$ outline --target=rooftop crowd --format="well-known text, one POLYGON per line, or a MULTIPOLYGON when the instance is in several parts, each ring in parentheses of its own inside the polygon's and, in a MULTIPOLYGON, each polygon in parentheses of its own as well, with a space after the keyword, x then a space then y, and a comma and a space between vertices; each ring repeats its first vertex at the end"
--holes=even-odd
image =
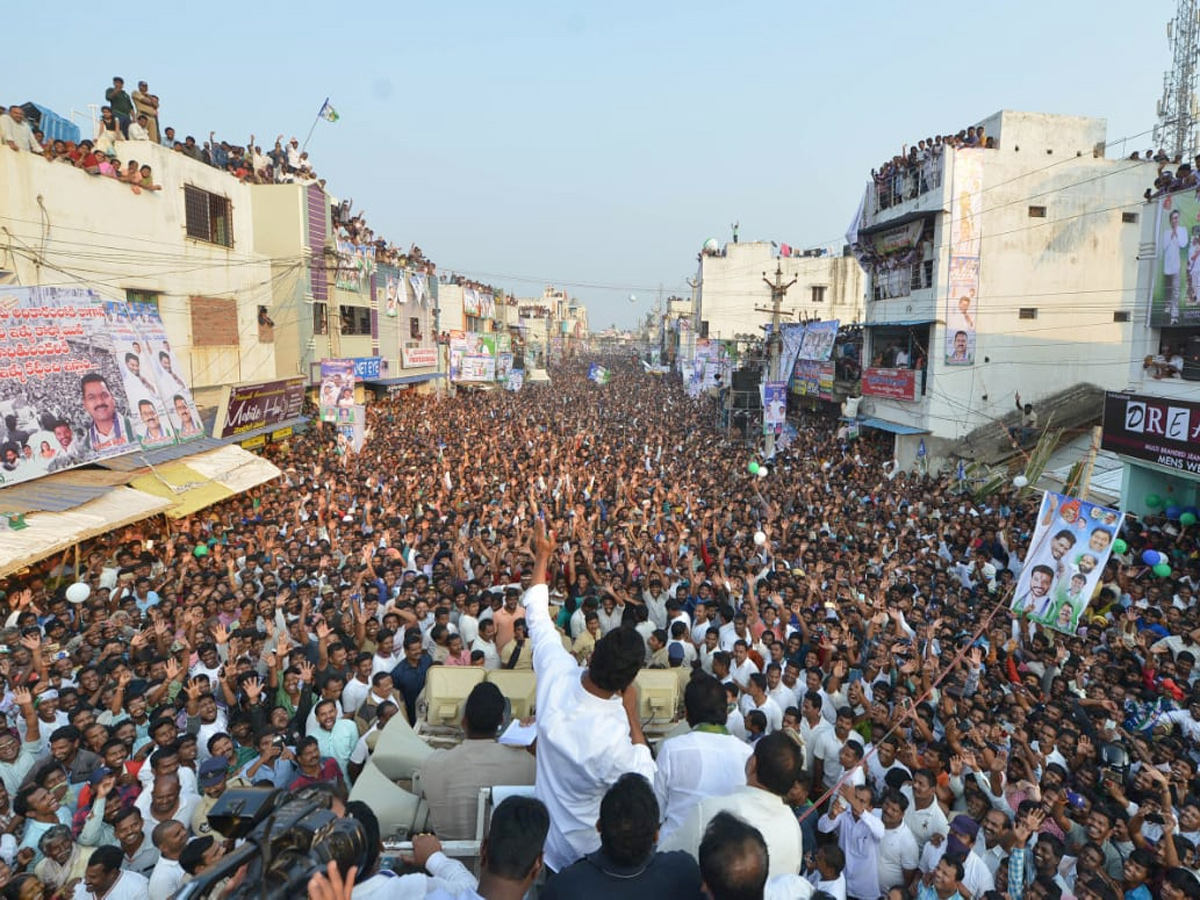
POLYGON ((971 126, 954 134, 940 135, 920 140, 912 147, 905 146, 900 153, 885 162, 871 172, 880 209, 886 209, 912 199, 940 185, 942 173, 941 160, 945 148, 976 147, 995 149, 997 145, 994 137, 986 134, 984 126, 971 126))
POLYGON ((809 416, 789 450, 752 477, 745 449, 713 430, 711 401, 690 402, 676 380, 642 377, 639 366, 608 360, 614 378, 603 388, 585 379, 586 363, 552 370, 553 385, 509 393, 412 396, 370 404, 370 440, 359 455, 338 457, 320 427, 267 450, 285 476, 178 522, 148 521, 89 541, 76 574, 69 553, 5 581, 0 749, 0 887, 8 896, 161 898, 217 862, 229 846, 205 815, 229 785, 321 786, 372 835, 372 853, 353 886, 334 873, 311 884, 311 897, 516 897, 537 883, 544 897, 709 897, 1131 900, 1198 897, 1200 720, 1197 531, 1162 519, 1126 522, 1127 553, 1110 562, 1082 631, 1068 637, 1009 616, 1007 600, 1034 526, 1037 497, 1008 488, 978 501, 949 482, 896 470, 887 440, 839 441, 836 420, 809 416), (533 754, 496 743, 504 701, 485 683, 466 700, 463 743, 429 757, 422 779, 437 837, 417 836, 413 866, 398 878, 379 870, 377 821, 367 805, 344 800, 382 729, 409 727, 419 716, 427 674, 434 665, 528 668, 539 678, 533 754), (631 684, 644 666, 675 670, 683 697, 679 733, 650 748, 631 684), (440 840, 466 837, 480 785, 534 783, 536 798, 513 798, 496 807, 478 878, 440 852, 440 840), (1139 560, 1148 545, 1171 556, 1172 577, 1155 577, 1139 560), (92 589, 78 605, 64 595, 77 579, 92 589))

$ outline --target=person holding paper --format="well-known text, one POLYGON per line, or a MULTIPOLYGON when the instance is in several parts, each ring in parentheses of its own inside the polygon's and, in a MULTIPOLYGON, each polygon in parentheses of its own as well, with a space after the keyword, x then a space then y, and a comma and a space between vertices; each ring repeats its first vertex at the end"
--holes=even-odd
POLYGON ((434 832, 443 840, 471 840, 475 838, 477 805, 480 788, 501 785, 533 785, 535 773, 535 758, 523 749, 497 743, 497 733, 504 715, 505 700, 496 684, 483 682, 474 687, 465 704, 462 723, 465 734, 464 742, 451 749, 438 750, 426 760, 421 773, 422 792, 429 805, 430 819, 434 832))

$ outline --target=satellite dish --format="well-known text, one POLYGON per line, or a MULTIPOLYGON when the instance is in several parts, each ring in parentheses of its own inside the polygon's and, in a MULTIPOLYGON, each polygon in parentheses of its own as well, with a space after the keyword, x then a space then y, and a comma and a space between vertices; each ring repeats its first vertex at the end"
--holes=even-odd
POLYGON ((719 250, 719 241, 715 238, 708 238, 703 245, 703 250, 708 252, 715 253, 719 250))

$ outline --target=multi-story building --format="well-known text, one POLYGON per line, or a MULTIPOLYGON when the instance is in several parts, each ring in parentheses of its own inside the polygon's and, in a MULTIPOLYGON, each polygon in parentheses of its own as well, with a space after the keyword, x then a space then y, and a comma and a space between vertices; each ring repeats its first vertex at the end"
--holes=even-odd
POLYGON ((1102 447, 1117 454, 1123 466, 1121 509, 1141 515, 1159 513, 1171 507, 1183 509, 1200 505, 1200 196, 1194 186, 1158 197, 1142 206, 1136 303, 1132 307, 1133 330, 1127 368, 1119 373, 1127 379, 1120 390, 1108 391, 1105 401, 1102 447))
MULTIPOLYGON (((862 268, 850 255, 832 255, 826 252, 783 256, 771 242, 728 243, 720 250, 706 250, 701 256, 695 310, 699 336, 714 339, 763 338, 772 315, 760 311, 771 308, 772 292, 764 282, 764 277, 773 281, 777 267, 781 269, 784 283, 796 281, 787 294, 781 310, 788 314, 784 321, 793 322, 838 320, 847 324, 860 321, 864 311, 864 285, 862 268)), ((672 318, 685 307, 671 310, 672 318)))
POLYGON ((162 189, 134 192, 129 184, 24 152, 6 152, 0 155, 0 282, 25 286, 73 286, 95 289, 105 300, 129 300, 157 305, 183 377, 200 405, 215 404, 225 384, 275 378, 278 343, 273 329, 260 323, 287 319, 275 305, 272 261, 259 250, 253 199, 255 189, 216 169, 147 141, 117 143, 118 158, 151 166, 153 179, 162 189))
POLYGON ((1106 158, 1104 120, 1002 110, 982 122, 986 146, 956 149, 942 145, 904 167, 885 167, 868 186, 850 238, 867 275, 866 328, 860 414, 866 424, 896 433, 896 459, 907 466, 924 444, 931 461, 943 456, 955 441, 1013 411, 1016 394, 1029 403, 1079 383, 1121 388, 1135 328, 1136 266, 1143 210, 1139 199, 1153 177, 1153 167, 1141 161, 1106 158))

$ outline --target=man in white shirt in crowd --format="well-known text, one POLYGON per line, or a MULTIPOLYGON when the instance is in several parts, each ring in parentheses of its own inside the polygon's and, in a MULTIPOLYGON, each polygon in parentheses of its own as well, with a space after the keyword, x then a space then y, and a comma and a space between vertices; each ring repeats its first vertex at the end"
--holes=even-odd
POLYGON ((13 105, 9 109, 7 114, 0 113, 0 140, 12 150, 41 154, 43 150, 34 137, 29 124, 25 121, 23 109, 17 105, 13 105))
POLYGON ((660 842, 681 825, 696 803, 705 797, 719 796, 731 793, 745 783, 745 767, 752 748, 729 732, 727 725, 726 691, 715 678, 703 677, 690 681, 684 692, 686 719, 691 732, 664 740, 659 751, 654 786, 662 817, 660 842))
POLYGON ((563 648, 562 639, 549 614, 546 570, 554 545, 543 520, 536 521, 534 532, 535 559, 531 584, 522 599, 533 645, 533 664, 537 679, 537 795, 549 811, 551 824, 545 846, 545 865, 555 873, 601 846, 596 826, 600 803, 609 786, 626 772, 635 772, 653 781, 656 769, 638 715, 635 679, 644 659, 644 642, 636 631, 623 626, 598 640, 588 669, 581 669, 574 657, 563 648))
POLYGON ((739 708, 745 718, 751 710, 758 709, 763 713, 767 722, 765 733, 769 734, 779 730, 782 726, 783 710, 767 694, 767 679, 765 675, 755 672, 749 676, 746 692, 740 700, 739 708))
POLYGON ((909 804, 908 798, 897 791, 890 791, 883 795, 879 816, 884 827, 878 850, 878 865, 879 893, 886 893, 893 887, 906 888, 918 874, 919 851, 916 839, 903 820, 909 804))
POLYGON ((501 659, 494 640, 495 634, 495 623, 491 618, 480 620, 479 624, 478 635, 469 648, 473 651, 478 650, 484 654, 484 668, 489 671, 501 668, 501 659))
POLYGON ((877 896, 879 849, 885 830, 882 820, 872 810, 872 791, 864 785, 852 787, 843 783, 829 811, 818 820, 817 829, 824 833, 837 832, 839 845, 845 856, 846 893, 849 897, 868 898, 877 896))
POLYGON ((702 798, 688 815, 681 826, 659 844, 660 851, 684 849, 697 858, 707 824, 720 812, 728 812, 753 824, 763 833, 769 852, 771 877, 798 872, 803 859, 803 839, 798 821, 784 800, 800 775, 803 755, 799 746, 788 735, 778 732, 759 738, 745 766, 746 785, 726 795, 702 798))
POLYGON ((760 673, 756 664, 748 655, 748 642, 739 639, 735 642, 732 654, 733 660, 730 671, 733 682, 743 691, 748 691, 750 675, 760 673))
POLYGON ((911 796, 911 803, 905 814, 905 823, 916 838, 919 850, 923 852, 926 845, 935 834, 946 836, 949 830, 949 823, 936 798, 936 779, 929 769, 918 769, 913 774, 910 790, 911 796))

